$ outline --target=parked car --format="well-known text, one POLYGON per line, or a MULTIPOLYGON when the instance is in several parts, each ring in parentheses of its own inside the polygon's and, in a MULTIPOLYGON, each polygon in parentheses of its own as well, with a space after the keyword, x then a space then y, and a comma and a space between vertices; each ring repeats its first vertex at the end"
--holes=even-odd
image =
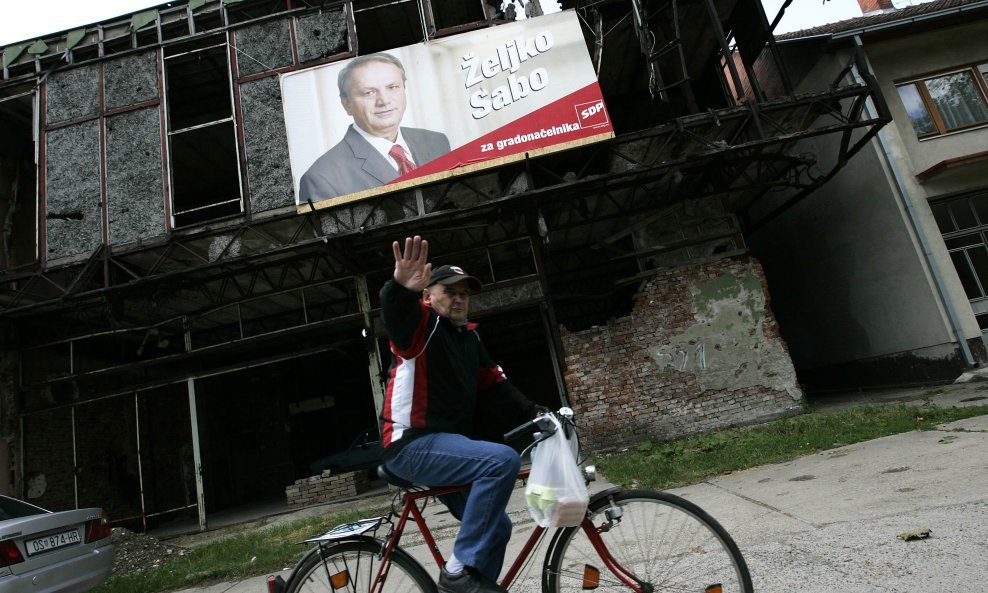
POLYGON ((367 429, 360 433, 345 450, 324 457, 310 464, 310 469, 314 475, 320 474, 324 469, 329 469, 332 474, 375 468, 380 464, 382 449, 377 429, 367 429))
POLYGON ((114 560, 114 547, 111 542, 111 530, 106 513, 101 508, 90 508, 53 512, 11 497, 0 495, 0 593, 82 593, 99 585, 110 575, 114 560))

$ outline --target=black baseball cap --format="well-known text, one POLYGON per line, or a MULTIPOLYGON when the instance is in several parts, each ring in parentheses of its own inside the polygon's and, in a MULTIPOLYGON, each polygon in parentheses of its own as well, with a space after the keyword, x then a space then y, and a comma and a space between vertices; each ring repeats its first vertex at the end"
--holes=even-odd
POLYGON ((469 275, 461 268, 454 265, 445 265, 438 268, 433 269, 430 278, 428 287, 438 283, 445 285, 453 284, 461 281, 466 280, 473 291, 480 291, 482 287, 482 283, 475 277, 469 275))

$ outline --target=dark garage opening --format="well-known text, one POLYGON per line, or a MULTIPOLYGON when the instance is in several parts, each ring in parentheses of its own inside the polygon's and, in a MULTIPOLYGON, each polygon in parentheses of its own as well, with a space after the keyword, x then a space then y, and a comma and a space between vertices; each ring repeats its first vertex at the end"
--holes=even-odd
POLYGON ((365 350, 361 347, 351 353, 336 349, 291 360, 203 379, 196 384, 206 510, 211 513, 255 502, 285 500, 285 487, 308 475, 311 461, 346 447, 361 430, 377 424, 368 374, 365 350))

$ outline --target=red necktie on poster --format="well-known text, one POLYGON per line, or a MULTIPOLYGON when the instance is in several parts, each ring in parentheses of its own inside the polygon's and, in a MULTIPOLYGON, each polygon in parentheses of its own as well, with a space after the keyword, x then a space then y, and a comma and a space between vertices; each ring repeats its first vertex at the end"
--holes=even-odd
POLYGON ((399 175, 404 175, 416 168, 416 165, 407 157, 405 152, 400 145, 395 144, 389 151, 389 155, 395 160, 398 165, 399 175))

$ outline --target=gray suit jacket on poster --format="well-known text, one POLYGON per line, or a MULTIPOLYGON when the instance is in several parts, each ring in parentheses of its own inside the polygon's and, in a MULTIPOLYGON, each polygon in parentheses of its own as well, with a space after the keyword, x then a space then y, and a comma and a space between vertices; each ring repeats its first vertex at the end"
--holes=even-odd
MULTIPOLYGON (((311 200, 316 201, 345 195, 387 184, 398 177, 396 169, 356 131, 351 123, 342 140, 314 162, 300 180, 300 202, 311 200)), ((444 134, 424 129, 402 127, 401 132, 412 153, 412 158, 417 165, 422 165, 449 152, 450 148, 449 140, 444 134)))

